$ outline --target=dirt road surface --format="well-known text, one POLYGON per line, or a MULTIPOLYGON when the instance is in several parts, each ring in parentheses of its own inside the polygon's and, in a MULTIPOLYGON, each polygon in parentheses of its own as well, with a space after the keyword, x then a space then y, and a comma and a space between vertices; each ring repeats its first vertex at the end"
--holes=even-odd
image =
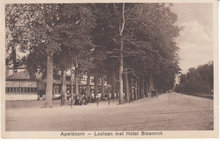
POLYGON ((6 131, 81 131, 106 130, 110 131, 127 130, 125 131, 134 130, 208 130, 213 130, 213 100, 204 98, 178 94, 176 93, 171 93, 167 94, 163 94, 157 97, 151 98, 146 98, 138 100, 133 103, 127 103, 122 105, 118 105, 118 101, 112 101, 109 107, 107 101, 100 102, 98 108, 95 102, 88 105, 80 106, 73 106, 72 110, 69 106, 60 107, 58 103, 54 104, 53 108, 42 108, 38 105, 33 106, 30 101, 25 107, 13 105, 13 107, 7 106, 6 111, 6 131))

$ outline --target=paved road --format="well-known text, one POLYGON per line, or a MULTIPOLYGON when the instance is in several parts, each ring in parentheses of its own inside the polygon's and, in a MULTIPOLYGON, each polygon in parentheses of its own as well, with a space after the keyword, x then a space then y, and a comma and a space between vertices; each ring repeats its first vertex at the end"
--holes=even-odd
POLYGON ((69 106, 59 107, 58 105, 51 108, 28 107, 24 108, 7 108, 6 113, 6 130, 11 131, 73 131, 78 130, 82 131, 95 130, 161 130, 213 130, 213 100, 199 97, 171 93, 169 94, 164 94, 154 98, 145 98, 134 102, 121 105, 117 105, 117 101, 113 102, 108 106, 107 102, 101 102, 97 108, 97 104, 91 104, 84 106, 75 106, 71 109, 69 106))

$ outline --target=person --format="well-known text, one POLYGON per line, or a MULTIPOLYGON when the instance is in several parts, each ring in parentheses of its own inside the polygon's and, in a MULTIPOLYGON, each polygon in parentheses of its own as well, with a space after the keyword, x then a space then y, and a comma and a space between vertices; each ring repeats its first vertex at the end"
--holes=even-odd
POLYGON ((134 100, 134 93, 133 92, 135 91, 132 90, 130 102, 132 102, 133 104, 134 100))
POLYGON ((80 105, 80 95, 77 95, 75 101, 75 105, 80 105))
POLYGON ((83 97, 84 101, 84 105, 87 105, 88 103, 88 97, 86 93, 83 97))
POLYGON ((82 100, 81 105, 85 105, 85 95, 83 94, 81 98, 82 98, 81 100, 81 102, 82 100))
POLYGON ((70 94, 70 90, 67 90, 67 100, 70 100, 71 99, 70 94))
POLYGON ((108 105, 110 105, 110 92, 108 92, 108 105))
POLYGON ((95 101, 94 95, 93 93, 90 97, 91 103, 94 103, 95 101))
POLYGON ((83 105, 83 95, 79 95, 79 105, 83 105))
POLYGON ((65 105, 64 104, 64 95, 65 94, 61 93, 61 106, 65 105))
POLYGON ((96 94, 96 99, 97 107, 98 107, 100 99, 101 98, 97 95, 96 94))

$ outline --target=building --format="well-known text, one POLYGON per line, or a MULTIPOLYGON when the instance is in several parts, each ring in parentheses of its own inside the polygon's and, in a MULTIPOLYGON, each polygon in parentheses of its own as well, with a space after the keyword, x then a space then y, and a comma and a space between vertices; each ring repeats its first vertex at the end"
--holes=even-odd
MULTIPOLYGON (((28 72, 24 69, 18 69, 16 72, 11 69, 7 69, 6 72, 6 86, 5 90, 6 94, 6 100, 39 100, 39 97, 43 98, 45 94, 46 88, 46 82, 43 80, 39 81, 31 80, 28 72)), ((59 76, 55 76, 53 82, 53 97, 58 96, 61 94, 61 77, 59 76)), ((86 88, 87 79, 87 75, 79 75, 79 86, 80 94, 82 90, 86 88)), ((68 74, 66 77, 66 87, 68 92, 71 92, 71 78, 68 74)), ((90 78, 90 84, 92 88, 94 84, 93 81, 93 77, 90 78)), ((75 89, 75 81, 74 84, 74 91, 75 89)))
POLYGON ((31 80, 29 75, 27 71, 20 71, 22 72, 18 72, 11 75, 6 76, 6 89, 5 87, 6 95, 6 100, 36 100, 38 98, 37 89, 37 85, 36 81, 31 80))

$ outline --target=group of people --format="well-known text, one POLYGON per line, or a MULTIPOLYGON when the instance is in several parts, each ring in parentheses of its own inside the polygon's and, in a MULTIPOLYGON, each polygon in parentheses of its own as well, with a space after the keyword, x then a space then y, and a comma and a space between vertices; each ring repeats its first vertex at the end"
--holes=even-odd
POLYGON ((91 103, 95 102, 95 98, 91 96, 89 96, 85 94, 78 94, 80 95, 76 96, 75 101, 75 105, 88 105, 86 104, 91 103))

